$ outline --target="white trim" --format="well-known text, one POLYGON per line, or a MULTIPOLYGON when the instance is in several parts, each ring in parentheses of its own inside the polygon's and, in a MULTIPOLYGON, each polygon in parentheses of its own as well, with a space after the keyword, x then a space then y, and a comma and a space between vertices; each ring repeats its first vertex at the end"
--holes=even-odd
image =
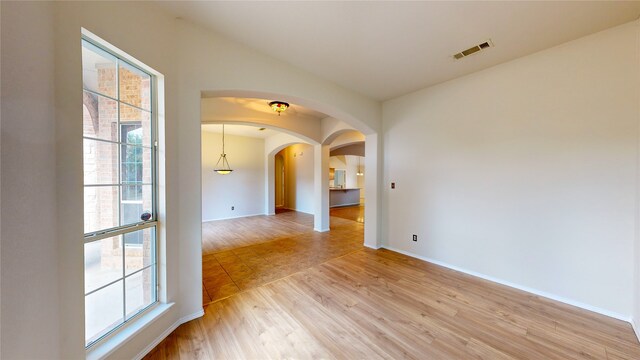
POLYGON ((640 342, 640 325, 638 325, 637 321, 635 318, 631 318, 631 320, 630 322, 636 336, 639 342, 640 342))
POLYGON ((543 291, 524 286, 500 279, 480 273, 462 268, 439 261, 387 246, 381 246, 384 248, 396 252, 421 260, 474 276, 480 278, 517 289, 533 294, 574 306, 603 315, 627 322, 632 322, 631 317, 587 304, 566 298, 543 291))
POLYGON ((81 34, 86 37, 92 40, 100 43, 100 46, 113 53, 118 54, 118 56, 135 66, 146 72, 156 75, 163 76, 163 75, 154 69, 113 45, 109 42, 96 35, 87 29, 85 28, 81 28, 81 34))
MULTIPOLYGON (((372 249, 377 250, 383 247, 384 246, 374 246, 364 243, 363 245, 368 248, 372 249)), ((390 249, 388 250, 393 250, 391 249, 390 249)), ((392 251, 397 251, 395 250, 394 250, 392 251)), ((401 252, 399 251, 398 251, 396 252, 401 252)), ((407 256, 412 256, 410 255, 409 255, 407 256)), ((406 253, 405 255, 407 255, 406 253)), ((414 257, 413 255, 412 257, 414 257)))
POLYGON ((330 228, 322 229, 318 229, 314 228, 314 231, 317 232, 326 232, 330 231, 330 228))
POLYGON ((314 213, 313 212, 309 212, 298 210, 294 208, 283 207, 283 209, 292 211, 304 213, 305 214, 314 215, 314 213))
POLYGON ((194 313, 184 316, 179 320, 181 323, 182 324, 201 317, 204 316, 205 312, 204 309, 200 309, 200 310, 194 313))
POLYGON ((119 329, 111 335, 93 345, 86 350, 86 359, 90 360, 97 359, 104 359, 125 344, 167 312, 175 303, 160 303, 153 307, 143 314, 137 319, 119 329))
POLYGON ((235 216, 222 218, 208 219, 203 219, 202 222, 208 222, 212 221, 225 220, 241 218, 247 217, 260 216, 266 216, 266 214, 264 213, 257 213, 253 214, 241 215, 235 216))
POLYGON ((155 339, 137 355, 133 359, 141 359, 145 356, 158 345, 162 341, 168 336, 179 326, 187 322, 198 318, 204 316, 204 310, 202 309, 197 312, 183 317, 179 319, 161 334, 155 339))

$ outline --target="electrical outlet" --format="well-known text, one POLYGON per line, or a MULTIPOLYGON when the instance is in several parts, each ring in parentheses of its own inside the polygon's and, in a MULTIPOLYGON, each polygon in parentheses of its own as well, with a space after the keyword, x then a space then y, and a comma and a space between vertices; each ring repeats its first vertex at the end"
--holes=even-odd
POLYGON ((396 185, 395 182, 392 182, 391 185, 391 189, 395 189, 396 185))
POLYGON ((232 211, 236 209, 235 208, 234 206, 231 206, 231 209, 232 211))
POLYGON ((412 240, 415 242, 417 242, 417 235, 415 234, 413 234, 413 236, 412 240))

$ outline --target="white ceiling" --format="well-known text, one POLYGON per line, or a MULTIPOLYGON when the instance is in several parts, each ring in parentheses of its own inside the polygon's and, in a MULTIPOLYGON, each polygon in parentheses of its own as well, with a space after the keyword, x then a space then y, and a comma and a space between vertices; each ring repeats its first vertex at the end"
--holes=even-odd
MULTIPOLYGON (((264 139, 275 134, 279 133, 279 131, 266 128, 265 130, 259 131, 260 127, 253 126, 241 125, 225 124, 225 135, 233 135, 246 137, 259 138, 264 139)), ((222 133, 222 124, 202 124, 202 131, 214 133, 222 133)))
POLYGON ((389 99, 535 52, 638 18, 640 14, 640 2, 618 2, 614 1, 592 2, 536 2, 524 1, 502 2, 366 2, 352 1, 328 2, 314 1, 292 2, 201 2, 179 1, 175 2, 158 2, 160 6, 181 17, 208 27, 230 38, 353 90, 379 100, 389 99), (496 47, 457 61, 451 55, 491 38, 496 47))

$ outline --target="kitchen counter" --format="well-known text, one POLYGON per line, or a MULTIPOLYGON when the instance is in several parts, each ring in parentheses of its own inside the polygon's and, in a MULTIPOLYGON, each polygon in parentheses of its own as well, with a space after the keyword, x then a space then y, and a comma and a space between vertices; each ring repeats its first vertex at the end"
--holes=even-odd
POLYGON ((355 205, 359 205, 360 201, 360 188, 330 188, 330 207, 351 206, 355 205))

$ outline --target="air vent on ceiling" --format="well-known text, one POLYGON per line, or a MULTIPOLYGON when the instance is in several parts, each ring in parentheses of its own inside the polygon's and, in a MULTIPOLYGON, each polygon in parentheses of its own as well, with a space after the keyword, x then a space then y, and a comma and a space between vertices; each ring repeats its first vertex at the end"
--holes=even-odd
POLYGON ((480 44, 474 46, 463 51, 453 55, 453 57, 457 60, 461 59, 468 56, 491 47, 493 47, 493 44, 490 39, 480 44))

